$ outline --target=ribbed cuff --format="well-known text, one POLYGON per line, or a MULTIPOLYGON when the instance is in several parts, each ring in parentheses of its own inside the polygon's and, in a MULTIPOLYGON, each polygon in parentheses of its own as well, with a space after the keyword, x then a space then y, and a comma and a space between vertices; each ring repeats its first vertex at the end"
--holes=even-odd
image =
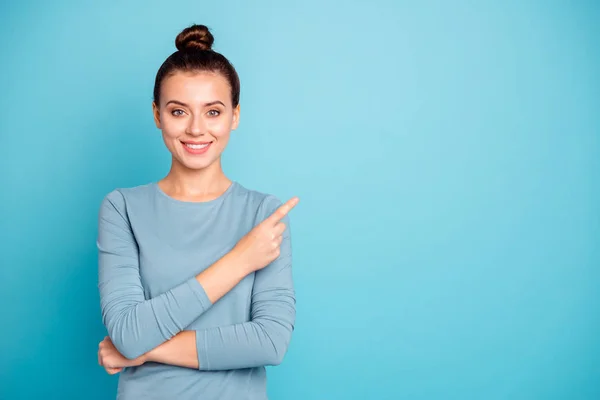
POLYGON ((195 296, 198 300, 204 310, 208 309, 212 304, 204 288, 198 281, 195 276, 187 280, 187 283, 190 288, 195 296))
POLYGON ((207 349, 208 349, 206 330, 196 330, 196 341, 198 360, 199 366, 199 370, 210 370, 210 366, 209 362, 207 349))

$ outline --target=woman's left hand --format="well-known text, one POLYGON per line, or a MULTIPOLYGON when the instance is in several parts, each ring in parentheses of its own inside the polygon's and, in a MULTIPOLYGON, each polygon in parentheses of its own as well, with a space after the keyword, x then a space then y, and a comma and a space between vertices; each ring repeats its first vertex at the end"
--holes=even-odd
POLYGON ((119 352, 111 341, 110 337, 106 336, 99 344, 98 359, 99 364, 105 368, 107 372, 112 375, 121 372, 123 368, 142 365, 145 361, 144 356, 141 356, 133 360, 127 359, 119 352))

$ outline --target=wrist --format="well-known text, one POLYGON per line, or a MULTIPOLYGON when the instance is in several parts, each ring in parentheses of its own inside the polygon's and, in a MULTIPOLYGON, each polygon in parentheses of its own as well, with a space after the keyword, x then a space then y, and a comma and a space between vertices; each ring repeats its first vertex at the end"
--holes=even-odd
POLYGON ((226 255, 226 263, 232 266, 240 275, 240 279, 242 279, 247 275, 254 271, 251 265, 247 262, 246 257, 243 256, 240 251, 234 248, 226 255))
POLYGON ((139 359, 138 360, 140 365, 146 363, 146 362, 150 362, 154 360, 153 358, 154 352, 156 350, 151 350, 137 358, 139 359))

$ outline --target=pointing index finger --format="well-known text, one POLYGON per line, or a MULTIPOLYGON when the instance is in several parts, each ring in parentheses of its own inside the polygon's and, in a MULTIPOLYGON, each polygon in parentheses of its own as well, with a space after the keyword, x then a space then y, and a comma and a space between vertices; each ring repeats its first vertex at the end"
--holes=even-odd
POLYGON ((265 221, 274 225, 286 216, 291 210, 291 209, 297 205, 299 201, 299 197, 293 197, 286 202, 282 205, 268 217, 265 221))

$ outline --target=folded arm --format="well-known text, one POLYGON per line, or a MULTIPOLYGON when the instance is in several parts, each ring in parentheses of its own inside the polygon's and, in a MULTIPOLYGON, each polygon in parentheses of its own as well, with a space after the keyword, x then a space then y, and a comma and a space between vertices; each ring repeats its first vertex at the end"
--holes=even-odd
MULTIPOLYGON (((292 252, 289 219, 286 215, 283 221, 286 225, 279 257, 266 267, 256 272, 251 301, 251 321, 222 327, 191 331, 184 331, 148 353, 146 360, 202 370, 227 370, 280 364, 288 349, 295 323, 295 294, 292 275, 292 252)), ((267 205, 269 213, 276 209, 280 203, 272 201, 267 205)))
POLYGON ((170 290, 149 300, 145 299, 139 271, 138 247, 127 217, 125 199, 119 191, 113 191, 103 199, 99 214, 99 227, 97 245, 99 252, 99 288, 103 322, 116 349, 128 359, 138 358, 173 337, 196 319, 221 297, 233 288, 247 274, 236 260, 235 255, 231 252, 196 276, 191 277, 170 290))

